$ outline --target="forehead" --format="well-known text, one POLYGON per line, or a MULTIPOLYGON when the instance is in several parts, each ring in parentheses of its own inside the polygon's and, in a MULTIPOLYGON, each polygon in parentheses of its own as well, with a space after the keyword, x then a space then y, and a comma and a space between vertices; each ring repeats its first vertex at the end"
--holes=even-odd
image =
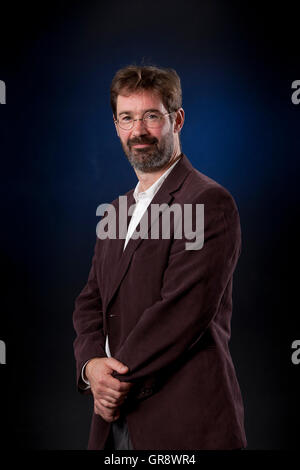
POLYGON ((165 108, 160 96, 157 92, 146 90, 141 90, 141 91, 129 94, 122 94, 118 95, 117 100, 116 107, 117 115, 123 112, 127 111, 133 113, 142 113, 148 110, 152 110, 156 109, 162 112, 166 112, 166 108, 165 108))

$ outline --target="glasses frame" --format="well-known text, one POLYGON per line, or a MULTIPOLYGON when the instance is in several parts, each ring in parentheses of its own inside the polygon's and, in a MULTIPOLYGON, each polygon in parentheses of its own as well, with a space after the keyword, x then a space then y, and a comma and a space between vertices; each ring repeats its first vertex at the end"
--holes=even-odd
MULTIPOLYGON (((153 127, 146 124, 145 120, 145 116, 147 113, 151 113, 151 111, 146 111, 143 116, 142 118, 132 119, 131 127, 126 129, 120 125, 119 120, 119 119, 114 120, 114 122, 118 124, 119 127, 123 130, 132 130, 134 127, 134 122, 137 121, 143 121, 144 126, 148 129, 149 128, 155 129, 162 127, 160 126, 156 127, 156 126, 153 127)), ((167 116, 168 116, 178 111, 173 111, 173 112, 161 114, 160 119, 160 123, 164 117, 167 116)))

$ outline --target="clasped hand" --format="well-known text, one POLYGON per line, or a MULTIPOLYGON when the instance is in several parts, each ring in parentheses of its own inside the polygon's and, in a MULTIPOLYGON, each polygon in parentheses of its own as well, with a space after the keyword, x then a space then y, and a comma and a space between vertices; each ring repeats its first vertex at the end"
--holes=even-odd
POLYGON ((133 384, 129 382, 122 382, 111 375, 114 370, 120 374, 124 374, 128 372, 128 367, 112 357, 108 358, 95 358, 90 360, 87 364, 85 370, 85 374, 90 383, 92 393, 94 400, 94 412, 102 417, 105 421, 110 422, 116 421, 120 415, 120 408, 126 398, 129 391, 133 384))

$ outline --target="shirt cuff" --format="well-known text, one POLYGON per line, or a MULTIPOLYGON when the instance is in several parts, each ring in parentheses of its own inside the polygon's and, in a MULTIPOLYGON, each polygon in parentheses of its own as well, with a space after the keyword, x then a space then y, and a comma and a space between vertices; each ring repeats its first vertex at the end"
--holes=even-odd
POLYGON ((83 365, 81 372, 81 378, 82 380, 86 385, 85 389, 89 389, 90 387, 90 383, 86 377, 85 373, 85 369, 87 364, 89 361, 85 361, 87 362, 83 365))

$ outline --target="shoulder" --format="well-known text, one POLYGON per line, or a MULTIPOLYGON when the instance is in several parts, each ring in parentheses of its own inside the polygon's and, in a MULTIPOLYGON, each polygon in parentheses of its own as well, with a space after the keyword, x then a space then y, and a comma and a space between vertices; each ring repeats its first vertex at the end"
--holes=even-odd
POLYGON ((174 195, 178 202, 183 204, 190 203, 194 203, 205 204, 211 207, 216 207, 220 210, 227 212, 228 209, 238 211, 236 202, 229 190, 213 179, 193 167, 184 181, 182 186, 176 195, 174 195))

